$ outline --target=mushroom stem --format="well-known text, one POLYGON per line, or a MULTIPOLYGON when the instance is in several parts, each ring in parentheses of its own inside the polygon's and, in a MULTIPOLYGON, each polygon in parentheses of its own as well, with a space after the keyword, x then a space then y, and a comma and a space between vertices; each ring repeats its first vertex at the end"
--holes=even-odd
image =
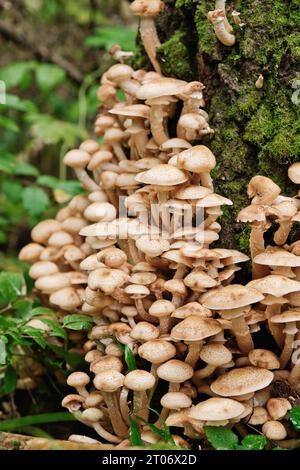
POLYGON ((134 240, 129 237, 127 241, 128 243, 128 247, 132 264, 134 265, 142 261, 140 254, 140 253, 137 248, 134 240))
POLYGON ((281 309, 280 305, 276 304, 274 305, 268 305, 265 312, 266 317, 268 322, 268 326, 271 333, 277 344, 280 348, 282 348, 284 344, 284 337, 281 326, 272 322, 271 319, 274 315, 280 314, 281 309))
POLYGON ((128 433, 128 429, 123 420, 120 412, 118 396, 115 391, 111 393, 102 391, 103 398, 107 406, 112 426, 114 431, 117 435, 122 437, 126 437, 128 433))
POLYGON ((169 392, 179 392, 180 390, 180 383, 176 383, 172 382, 169 385, 168 393, 169 392))
POLYGON ((144 419, 147 420, 149 415, 149 402, 148 397, 146 391, 134 391, 133 402, 133 413, 138 416, 139 416, 144 419))
POLYGON ((205 367, 196 371, 194 377, 196 379, 201 379, 206 378, 212 375, 214 372, 216 368, 215 366, 207 364, 205 367))
POLYGON ((94 430, 98 433, 97 434, 105 440, 112 443, 120 443, 121 441, 121 439, 105 430, 101 424, 100 423, 97 423, 93 424, 93 426, 94 430))
POLYGON ((275 232, 274 237, 274 241, 276 244, 277 245, 284 245, 286 242, 293 224, 292 219, 291 219, 287 221, 283 221, 279 223, 279 227, 277 231, 275 232))
POLYGON ((82 185, 86 190, 90 192, 97 191, 99 190, 99 187, 91 177, 90 179, 90 177, 84 169, 80 168, 74 168, 75 173, 78 179, 82 184, 82 185))
MULTIPOLYGON (((294 332, 291 332, 287 331, 286 334, 285 340, 284 347, 280 356, 280 363, 281 369, 285 368, 292 354, 293 348, 294 336, 295 336, 294 332)), ((288 326, 289 330, 293 324, 295 326, 297 325, 293 323, 295 322, 290 322, 288 326)), ((290 331, 296 331, 291 329, 290 331)))
POLYGON ((230 33, 234 32, 232 27, 228 21, 226 14, 226 0, 216 0, 215 3, 215 10, 221 9, 225 13, 224 22, 225 29, 230 33))
POLYGON ((143 44, 149 58, 154 68, 157 73, 161 74, 161 68, 156 56, 156 50, 161 44, 156 30, 155 21, 153 17, 141 17, 140 24, 140 33, 143 44))
POLYGON ((121 145, 116 143, 115 142, 112 146, 114 153, 118 160, 118 161, 127 160, 127 158, 125 154, 121 145))
POLYGON ((157 323, 157 319, 151 315, 145 310, 142 299, 135 299, 135 305, 139 314, 143 320, 154 323, 157 323))
POLYGON ((129 392, 127 388, 125 387, 123 387, 120 393, 120 411, 123 419, 126 424, 129 424, 129 418, 128 399, 128 394, 129 392))
POLYGON ((233 46, 235 43, 236 38, 235 38, 234 34, 233 34, 226 29, 227 23, 226 16, 225 12, 221 9, 217 9, 208 13, 208 19, 212 22, 214 29, 216 35, 220 42, 226 46, 233 46))
POLYGON ((213 182, 209 172, 204 172, 206 173, 201 173, 200 176, 201 184, 202 186, 210 189, 213 190, 213 182))
POLYGON ((150 115, 150 120, 151 132, 154 139, 156 143, 160 146, 169 139, 169 137, 165 129, 164 122, 164 114, 163 110, 162 105, 153 105, 151 106, 150 115))
POLYGON ((202 343, 201 341, 196 343, 197 342, 189 343, 188 346, 188 353, 185 359, 185 362, 192 366, 194 368, 199 358, 199 354, 203 345, 203 341, 202 343))
MULTIPOLYGON (((255 256, 265 251, 264 231, 263 227, 259 224, 251 224, 250 242, 250 246, 251 258, 253 260, 255 256)), ((252 262, 252 275, 253 279, 258 279, 264 277, 269 274, 269 268, 266 266, 257 264, 254 262, 252 262)))
POLYGON ((251 335, 249 328, 244 318, 244 314, 242 313, 241 315, 236 318, 232 318, 232 330, 234 334, 239 348, 242 353, 248 354, 254 347, 253 341, 251 335))

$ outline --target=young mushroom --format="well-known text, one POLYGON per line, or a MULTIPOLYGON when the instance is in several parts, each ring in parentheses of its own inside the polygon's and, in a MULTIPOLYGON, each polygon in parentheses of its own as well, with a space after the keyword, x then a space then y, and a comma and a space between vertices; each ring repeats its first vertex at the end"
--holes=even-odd
POLYGON ((235 44, 236 38, 232 31, 228 31, 228 22, 225 11, 222 9, 217 9, 213 11, 209 11, 207 16, 209 20, 213 25, 215 33, 217 37, 222 44, 226 46, 232 46, 235 44))
POLYGON ((125 377, 124 384, 129 390, 133 390, 133 414, 141 417, 147 420, 149 412, 149 399, 147 395, 147 391, 153 388, 155 384, 155 377, 150 373, 143 370, 137 369, 128 373, 125 377))

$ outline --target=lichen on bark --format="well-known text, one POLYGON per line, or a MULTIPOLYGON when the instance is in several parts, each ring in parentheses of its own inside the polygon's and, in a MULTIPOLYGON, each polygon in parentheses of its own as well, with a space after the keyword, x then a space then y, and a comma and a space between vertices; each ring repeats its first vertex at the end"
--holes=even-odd
POLYGON ((298 0, 257 0, 227 1, 227 15, 236 36, 236 44, 232 47, 223 46, 216 38, 211 24, 207 19, 207 12, 214 9, 214 0, 165 0, 165 9, 157 19, 157 26, 162 45, 158 52, 163 70, 169 75, 188 80, 201 80, 205 85, 206 110, 209 114, 211 127, 215 130, 215 134, 204 142, 212 149, 216 156, 218 164, 214 172, 216 191, 234 200, 234 207, 225 211, 222 220, 222 242, 228 246, 235 246, 247 250, 248 230, 236 223, 236 213, 249 203, 246 192, 248 180, 255 174, 262 174, 273 178, 287 194, 295 194, 295 187, 287 181, 287 166, 300 158, 300 98, 298 104, 292 100, 295 80, 300 80, 300 9, 298 0), (231 14, 234 9, 239 12, 243 27, 234 24, 231 14), (261 73, 264 77, 263 89, 256 89, 255 82, 261 73))

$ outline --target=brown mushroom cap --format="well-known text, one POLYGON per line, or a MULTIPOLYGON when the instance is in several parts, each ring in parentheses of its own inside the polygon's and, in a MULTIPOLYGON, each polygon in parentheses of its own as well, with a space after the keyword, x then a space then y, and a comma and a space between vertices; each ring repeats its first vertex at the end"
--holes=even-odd
POLYGON ((91 155, 87 152, 83 150, 75 149, 70 151, 65 155, 64 160, 65 165, 70 167, 73 168, 85 168, 88 164, 91 158, 91 155))
POLYGON ((217 367, 229 363, 232 359, 232 354, 230 350, 221 343, 209 343, 211 344, 204 345, 201 350, 199 354, 200 359, 201 359, 208 364, 217 367))
POLYGON ((153 80, 143 84, 139 89, 136 95, 137 99, 142 100, 147 100, 159 98, 165 96, 170 96, 180 94, 186 90, 187 82, 180 80, 168 77, 161 77, 161 78, 153 80))
POLYGON ((186 318, 175 326, 171 331, 171 336, 174 340, 189 341, 200 341, 206 338, 221 333, 222 329, 220 325, 216 320, 209 318, 202 318, 198 316, 192 315, 186 318))
POLYGON ((194 369, 188 364, 182 361, 175 359, 171 359, 158 367, 157 372, 158 377, 168 382, 175 383, 182 383, 188 380, 192 377, 194 373, 194 369))
POLYGON ((189 416, 194 419, 204 421, 219 421, 231 419, 235 418, 239 416, 244 412, 245 408, 243 404, 237 401, 226 398, 214 397, 199 403, 195 406, 193 406, 189 412, 189 416))
POLYGON ((280 368, 280 362, 276 355, 271 351, 264 349, 255 349, 251 351, 250 351, 248 355, 249 360, 252 365, 258 367, 271 370, 280 368))
POLYGON ((202 300, 203 305, 208 308, 214 310, 229 310, 238 308, 250 305, 261 301, 264 297, 258 290, 240 285, 236 284, 232 284, 222 288, 213 292, 209 292, 203 295, 202 300))
POLYGON ((177 157, 177 163, 178 167, 183 169, 197 173, 208 172, 214 168, 216 164, 216 160, 214 155, 209 148, 203 145, 197 145, 180 153, 177 157))
POLYGON ((109 113, 112 114, 122 116, 144 118, 144 119, 148 119, 150 115, 150 107, 146 105, 142 104, 132 104, 134 105, 130 105, 121 107, 116 107, 110 110, 109 113))
POLYGON ((116 370, 113 370, 109 371, 103 371, 96 375, 93 382, 96 389, 106 392, 113 392, 117 390, 119 388, 123 386, 125 378, 123 374, 122 374, 116 370))
POLYGON ((162 396, 160 403, 163 407, 169 409, 181 409, 190 407, 192 405, 192 401, 190 397, 181 392, 169 392, 162 396))
POLYGON ((295 292, 300 290, 300 282, 296 281, 280 275, 273 274, 263 277, 265 278, 257 279, 252 281, 247 284, 248 287, 252 287, 260 292, 265 294, 269 294, 273 295, 277 297, 283 296, 291 292, 295 292))
POLYGON ((248 366, 246 367, 233 369, 218 377, 211 385, 211 390, 215 393, 224 397, 244 395, 265 388, 272 382, 274 375, 271 371, 253 366, 248 366))
POLYGON ((198 200, 203 198, 208 195, 212 192, 212 189, 204 187, 197 185, 190 185, 179 189, 175 192, 174 196, 176 199, 185 200, 198 200))
POLYGON ((123 271, 118 269, 106 268, 99 268, 89 274, 88 281, 88 285, 90 289, 95 290, 99 289, 106 293, 112 293, 116 288, 122 286, 128 279, 130 276, 123 271))
POLYGON ((172 313, 171 317, 184 319, 185 318, 191 315, 203 317, 207 317, 208 318, 212 316, 212 315, 211 311, 204 307, 200 304, 197 302, 190 302, 178 308, 172 313))
POLYGON ((186 174, 181 170, 177 168, 167 164, 160 164, 148 170, 138 174, 135 178, 137 182, 158 186, 172 186, 180 184, 186 182, 188 178, 186 174))
POLYGON ((131 3, 130 8, 131 12, 135 15, 150 17, 155 16, 161 11, 165 8, 165 7, 164 3, 160 0, 135 0, 131 3))
POLYGON ((154 302, 153 302, 149 309, 149 314, 159 318, 167 317, 171 315, 171 314, 175 309, 175 305, 170 301, 164 299, 160 299, 154 302))
POLYGON ((271 248, 273 249, 268 249, 264 252, 259 254, 255 257, 253 261, 257 264, 272 266, 296 267, 300 266, 300 256, 297 256, 283 249, 275 249, 271 248))
POLYGON ((291 181, 296 184, 300 184, 300 162, 296 162, 289 167, 288 172, 288 176, 291 181))
POLYGON ((154 364, 160 364, 169 360, 176 355, 176 349, 174 345, 168 341, 160 339, 152 340, 148 341, 139 347, 138 352, 139 356, 148 361, 154 364))
POLYGON ((276 315, 275 315, 271 317, 271 322, 280 324, 281 323, 296 322, 300 321, 300 311, 294 310, 288 310, 276 315))
POLYGON ((289 401, 285 398, 270 398, 267 403, 266 407, 268 412, 272 419, 276 420, 281 419, 285 416, 288 411, 292 408, 292 406, 289 401))
POLYGON ((155 377, 150 373, 146 371, 137 369, 128 373, 125 377, 124 384, 128 389, 136 391, 145 391, 153 387, 155 383, 155 377))

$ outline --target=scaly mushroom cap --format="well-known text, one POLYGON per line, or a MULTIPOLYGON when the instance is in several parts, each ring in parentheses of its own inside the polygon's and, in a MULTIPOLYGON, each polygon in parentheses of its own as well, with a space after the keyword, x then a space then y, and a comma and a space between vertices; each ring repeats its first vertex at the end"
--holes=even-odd
POLYGON ((208 318, 212 316, 212 314, 210 310, 204 307, 200 304, 197 302, 190 302, 178 308, 172 313, 171 317, 183 319, 188 317, 192 315, 195 316, 199 316, 204 318, 208 318))
POLYGON ((296 322, 300 321, 300 311, 294 310, 288 310, 279 314, 272 316, 271 321, 273 323, 278 323, 276 324, 292 322, 296 322))
POLYGON ((159 318, 167 317, 171 315, 171 314, 175 309, 175 305, 170 301, 164 299, 160 299, 154 302, 153 302, 149 309, 149 314, 159 318))
POLYGON ((154 386, 155 382, 155 377, 150 373, 146 371, 137 369, 128 373, 125 377, 124 384, 128 389, 136 391, 145 391, 152 388, 154 386))
POLYGON ((188 341, 200 341, 204 339, 217 334, 222 331, 220 324, 216 320, 209 318, 202 318, 198 316, 192 315, 186 318, 175 326, 171 331, 171 338, 175 340, 188 341))
POLYGON ((175 346, 171 343, 167 341, 160 339, 152 340, 148 341, 139 347, 138 352, 139 356, 148 361, 154 364, 160 364, 173 358, 176 354, 176 350, 175 346))
POLYGON ((243 404, 237 401, 227 398, 213 397, 200 403, 195 406, 193 406, 189 412, 189 417, 197 420, 206 421, 218 421, 227 420, 235 418, 239 416, 244 412, 245 408, 243 404))
POLYGON ((155 16, 161 11, 165 8, 165 7, 164 3, 160 0, 135 0, 130 4, 130 9, 133 14, 134 15, 150 17, 155 16))
POLYGON ((116 288, 122 286, 128 279, 130 276, 123 271, 117 269, 99 268, 89 274, 88 281, 88 285, 90 289, 95 290, 99 289, 106 293, 112 293, 116 288))
POLYGON ((297 256, 283 249, 279 249, 269 248, 264 252, 259 254, 255 257, 253 261, 257 264, 271 266, 300 267, 300 256, 297 256))
POLYGON ((262 368, 271 370, 280 368, 280 362, 276 355, 271 351, 264 349, 255 349, 251 351, 250 351, 248 356, 250 363, 254 366, 262 368))
POLYGON ((171 186, 181 184, 187 181, 188 177, 184 172, 177 168, 167 164, 160 164, 144 172, 140 173, 135 177, 136 181, 144 184, 148 184, 158 186, 171 186))
POLYGON ((255 289, 264 294, 270 294, 278 297, 283 296, 292 292, 300 291, 300 282, 293 280, 283 276, 273 274, 275 275, 269 275, 265 277, 260 279, 254 280, 248 283, 247 286, 255 289))
MULTIPOLYGON (((197 145, 178 154, 177 159, 177 164, 178 168, 197 173, 210 172, 216 165, 216 160, 214 155, 209 148, 203 145, 197 145)), ((171 161, 168 162, 171 163, 171 161)))
POLYGON ((291 181, 296 184, 300 184, 300 162, 296 162, 289 167, 288 172, 288 176, 291 181))
POLYGON ((188 364, 182 361, 175 359, 171 359, 158 367, 157 372, 158 377, 168 382, 175 383, 182 383, 188 380, 192 377, 194 373, 194 369, 188 364))
POLYGON ((274 375, 271 371, 256 367, 248 366, 246 367, 233 369, 219 377, 211 384, 211 390, 217 394, 226 397, 243 395, 249 393, 265 388, 272 382, 274 375))
POLYGON ((233 284, 203 295, 202 300, 203 306, 213 310, 229 310, 238 308, 250 305, 261 301, 264 297, 260 292, 255 289, 236 284, 233 284))
POLYGON ((175 192, 174 196, 176 199, 185 200, 198 200, 203 198, 211 193, 212 193, 212 189, 196 185, 191 185, 179 189, 175 192))
POLYGON ((190 397, 181 392, 171 392, 167 393, 162 397, 160 402, 163 407, 169 409, 181 409, 188 408, 192 405, 192 401, 190 397))
POLYGON ((97 389, 104 392, 115 392, 117 389, 122 387, 124 383, 124 379, 125 379, 124 375, 119 372, 116 370, 113 370, 109 371, 103 371, 96 375, 93 382, 96 389, 97 389))
POLYGON ((232 354, 230 350, 221 343, 209 343, 211 344, 204 345, 201 350, 199 354, 200 359, 201 359, 208 364, 217 367, 229 363, 232 359, 232 354))

